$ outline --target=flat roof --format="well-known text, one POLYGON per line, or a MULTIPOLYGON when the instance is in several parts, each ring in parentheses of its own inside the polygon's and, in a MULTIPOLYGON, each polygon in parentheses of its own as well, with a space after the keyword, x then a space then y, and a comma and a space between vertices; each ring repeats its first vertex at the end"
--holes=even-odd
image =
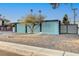
POLYGON ((49 22, 56 21, 61 21, 59 20, 45 20, 45 22, 49 22))
MULTIPOLYGON (((44 22, 51 22, 55 21, 59 22, 61 20, 44 20, 44 22)), ((17 24, 21 22, 19 22, 14 22, 11 24, 17 24)))

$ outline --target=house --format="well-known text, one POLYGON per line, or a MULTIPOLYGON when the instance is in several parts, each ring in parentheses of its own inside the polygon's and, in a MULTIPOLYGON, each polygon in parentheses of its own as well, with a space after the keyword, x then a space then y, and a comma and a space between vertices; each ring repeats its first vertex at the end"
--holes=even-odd
MULTIPOLYGON (((43 23, 38 26, 35 27, 34 32, 35 33, 44 32, 42 33, 49 34, 60 34, 60 23, 59 25, 60 21, 58 20, 45 20, 43 23)), ((13 27, 13 32, 22 33, 30 33, 30 31, 29 27, 17 22, 13 24, 15 24, 15 27, 13 27)))
POLYGON ((0 31, 12 31, 12 27, 10 25, 10 21, 6 19, 4 19, 0 17, 0 31))
MULTIPOLYGON (((47 34, 52 34, 56 35, 63 34, 78 34, 78 24, 67 24, 69 25, 60 24, 62 23, 58 20, 45 20, 43 23, 38 26, 37 25, 34 29, 34 33, 38 33, 41 32, 47 34)), ((15 25, 15 27, 13 27, 13 32, 20 33, 30 33, 30 31, 29 27, 25 25, 18 22, 14 23, 15 25)))

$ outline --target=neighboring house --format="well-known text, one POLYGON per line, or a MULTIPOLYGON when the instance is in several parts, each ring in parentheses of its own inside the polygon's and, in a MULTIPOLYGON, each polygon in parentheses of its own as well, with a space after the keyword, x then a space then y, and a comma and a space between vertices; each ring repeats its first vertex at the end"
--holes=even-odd
POLYGON ((1 17, 0 19, 0 25, 1 27, 4 23, 3 19, 1 17))
POLYGON ((12 27, 8 24, 10 24, 10 21, 6 19, 0 18, 0 31, 12 31, 12 27))

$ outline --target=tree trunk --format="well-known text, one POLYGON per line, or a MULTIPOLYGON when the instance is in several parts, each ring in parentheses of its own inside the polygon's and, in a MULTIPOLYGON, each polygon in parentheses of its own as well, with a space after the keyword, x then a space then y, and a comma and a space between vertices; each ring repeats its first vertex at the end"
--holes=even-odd
POLYGON ((30 26, 28 26, 30 30, 30 33, 33 34, 34 34, 34 30, 35 24, 34 24, 30 26), (31 26, 32 26, 32 27, 31 28, 31 26))
POLYGON ((30 30, 30 33, 33 34, 34 34, 34 29, 35 25, 31 26, 33 27, 29 26, 30 30))

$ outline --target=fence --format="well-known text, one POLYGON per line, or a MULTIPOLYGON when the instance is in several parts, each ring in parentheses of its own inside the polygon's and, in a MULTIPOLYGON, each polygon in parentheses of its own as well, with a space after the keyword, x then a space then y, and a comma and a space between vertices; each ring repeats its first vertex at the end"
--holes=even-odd
POLYGON ((12 27, 8 26, 7 27, 3 26, 0 26, 0 31, 12 31, 12 27))
POLYGON ((60 28, 60 34, 78 34, 78 25, 76 24, 69 24, 67 25, 61 25, 60 28))

